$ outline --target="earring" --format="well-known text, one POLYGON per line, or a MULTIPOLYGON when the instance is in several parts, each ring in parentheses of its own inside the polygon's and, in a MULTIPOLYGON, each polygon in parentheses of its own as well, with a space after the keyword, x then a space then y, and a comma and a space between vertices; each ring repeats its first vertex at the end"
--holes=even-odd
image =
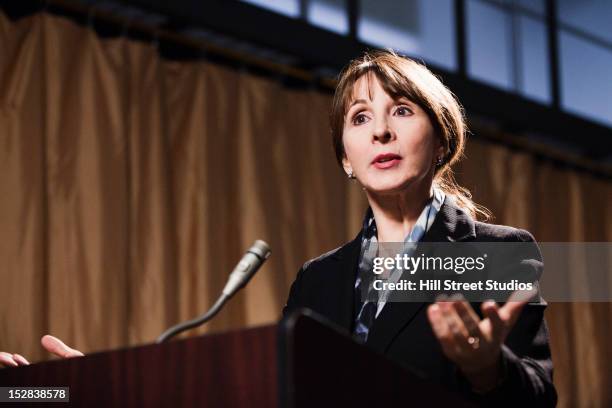
POLYGON ((356 178, 353 173, 352 170, 350 170, 347 175, 348 179, 354 179, 356 178))
POLYGON ((438 167, 442 166, 443 162, 443 157, 438 157, 435 164, 436 166, 437 167, 438 167))

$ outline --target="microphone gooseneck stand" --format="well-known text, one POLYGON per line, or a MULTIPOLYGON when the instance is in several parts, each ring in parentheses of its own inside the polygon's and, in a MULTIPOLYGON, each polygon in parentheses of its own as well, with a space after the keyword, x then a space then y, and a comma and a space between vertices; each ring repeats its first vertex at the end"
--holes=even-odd
POLYGON ((222 308, 225 303, 240 289, 244 287, 269 256, 271 252, 267 243, 258 239, 248 250, 229 276, 228 281, 221 295, 210 309, 204 314, 188 321, 176 325, 168 329, 157 338, 156 343, 162 343, 182 332, 200 326, 213 318, 222 308))

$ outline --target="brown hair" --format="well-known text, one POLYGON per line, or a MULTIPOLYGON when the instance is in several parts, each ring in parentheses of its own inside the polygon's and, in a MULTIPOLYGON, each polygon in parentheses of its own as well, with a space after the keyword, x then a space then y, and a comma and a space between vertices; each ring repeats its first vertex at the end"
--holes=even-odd
POLYGON ((437 165, 434 174, 434 184, 448 195, 452 195, 459 206, 468 212, 472 217, 488 220, 492 214, 485 208, 473 202, 469 190, 458 185, 454 179, 452 166, 461 159, 464 149, 467 129, 462 108, 451 91, 430 71, 423 65, 413 60, 390 51, 376 51, 367 53, 349 63, 340 75, 333 101, 330 116, 331 132, 337 161, 341 165, 345 154, 343 142, 343 132, 345 117, 353 96, 354 85, 364 75, 375 75, 386 92, 393 98, 405 97, 422 108, 427 114, 444 148, 444 153, 441 165, 437 165))

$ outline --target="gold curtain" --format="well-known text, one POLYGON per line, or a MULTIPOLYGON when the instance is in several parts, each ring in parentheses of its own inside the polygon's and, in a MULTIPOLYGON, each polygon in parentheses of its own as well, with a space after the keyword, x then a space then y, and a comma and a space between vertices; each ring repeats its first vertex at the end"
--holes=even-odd
MULTIPOLYGON (((336 164, 328 134, 327 114, 331 98, 314 90, 291 90, 276 81, 204 62, 174 62, 160 59, 154 45, 120 38, 100 39, 93 31, 62 18, 40 14, 14 21, 0 14, 0 350, 19 351, 34 361, 48 358, 37 342, 43 334, 52 333, 85 352, 150 342, 168 326, 202 312, 215 300, 228 274, 247 246, 257 237, 269 241, 274 254, 249 285, 212 323, 196 333, 272 323, 277 319, 297 269, 306 260, 342 244, 357 233, 366 202, 359 188, 345 179, 336 164)), ((457 178, 473 191, 475 199, 493 210, 497 222, 527 228, 541 241, 612 241, 612 183, 541 161, 529 155, 475 139, 469 143, 467 158, 457 170, 457 178)), ((610 325, 612 317, 611 303, 552 304, 547 311, 561 406, 604 406, 610 402, 610 325)))

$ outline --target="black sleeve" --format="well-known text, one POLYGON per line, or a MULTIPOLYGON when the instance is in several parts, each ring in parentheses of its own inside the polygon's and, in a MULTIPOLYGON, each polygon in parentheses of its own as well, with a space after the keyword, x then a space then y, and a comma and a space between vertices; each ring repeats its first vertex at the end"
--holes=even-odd
POLYGON ((550 407, 556 406, 557 396, 552 379, 553 368, 549 344, 548 330, 543 316, 545 305, 526 305, 513 329, 502 348, 502 383, 494 390, 483 397, 490 405, 503 406, 527 406, 550 407))
MULTIPOLYGON (((524 308, 502 347, 501 353, 502 367, 502 379, 495 389, 484 395, 471 394, 473 398, 486 406, 504 407, 509 406, 515 407, 520 406, 555 407, 557 402, 557 394, 552 380, 553 370, 548 331, 544 316, 546 303, 541 297, 539 301, 527 304, 524 308)), ((533 259, 526 260, 538 264, 543 265, 540 251, 532 235, 526 231, 517 230, 517 241, 533 243, 533 259)))
POLYGON ((291 311, 301 307, 303 304, 301 291, 301 281, 306 265, 299 269, 296 280, 292 283, 287 301, 282 311, 282 317, 286 317, 291 311))

